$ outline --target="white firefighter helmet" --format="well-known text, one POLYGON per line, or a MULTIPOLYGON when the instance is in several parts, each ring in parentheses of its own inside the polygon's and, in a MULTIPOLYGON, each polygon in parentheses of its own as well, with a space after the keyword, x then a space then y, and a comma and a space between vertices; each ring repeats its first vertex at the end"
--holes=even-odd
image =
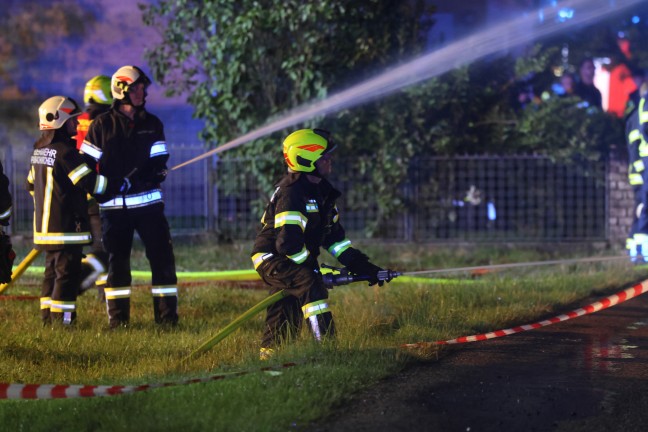
POLYGON ((144 83, 145 88, 151 84, 150 80, 141 69, 136 66, 123 66, 114 73, 111 80, 111 92, 114 99, 121 100, 128 100, 128 93, 131 86, 140 82, 144 83))
POLYGON ((66 121, 71 118, 80 115, 82 112, 77 103, 71 98, 63 96, 53 96, 43 102, 38 109, 39 115, 40 130, 45 130, 58 129, 65 124, 66 121))

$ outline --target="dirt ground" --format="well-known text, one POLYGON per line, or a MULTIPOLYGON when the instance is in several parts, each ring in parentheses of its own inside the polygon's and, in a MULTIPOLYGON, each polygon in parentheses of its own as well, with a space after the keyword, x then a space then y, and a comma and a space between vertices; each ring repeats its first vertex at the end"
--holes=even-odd
MULTIPOLYGON (((310 431, 462 431, 466 432, 495 431, 606 431, 640 432, 648 431, 648 293, 605 310, 542 328, 495 339, 449 347, 440 360, 416 365, 352 397, 351 401, 317 424, 308 426, 310 431)), ((601 298, 595 298, 576 306, 581 306, 601 298)))

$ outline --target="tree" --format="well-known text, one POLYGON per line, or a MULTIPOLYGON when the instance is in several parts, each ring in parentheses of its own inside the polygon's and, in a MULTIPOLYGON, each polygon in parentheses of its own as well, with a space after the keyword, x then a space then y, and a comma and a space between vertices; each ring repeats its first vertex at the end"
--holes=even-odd
POLYGON ((0 99, 2 103, 0 109, 0 132, 3 142, 20 145, 33 138, 26 131, 33 131, 35 113, 32 108, 39 105, 39 96, 32 86, 33 83, 47 82, 51 76, 52 71, 51 67, 33 67, 33 62, 43 57, 50 57, 53 65, 60 62, 61 48, 82 37, 94 21, 94 16, 86 3, 73 0, 43 0, 26 2, 15 0, 3 2, 0 14, 0 99))
MULTIPOLYGON (((431 11, 424 1, 403 2, 396 0, 325 0, 318 2, 306 2, 298 0, 230 1, 167 0, 144 8, 146 24, 164 28, 163 42, 148 54, 149 64, 156 78, 174 94, 188 91, 197 116, 206 121, 203 137, 210 146, 228 141, 258 127, 284 112, 370 76, 374 71, 420 53, 423 49, 431 11)), ((272 189, 272 182, 283 169, 277 162, 281 157, 279 141, 288 131, 281 132, 228 153, 224 157, 249 156, 254 158, 250 170, 266 193, 272 189)), ((377 141, 359 141, 337 124, 334 129, 336 137, 347 155, 374 151, 377 141)), ((315 119, 304 126, 331 124, 330 119, 315 119)), ((358 117, 344 112, 341 116, 358 117)))
MULTIPOLYGON (((207 121, 203 139, 211 145, 227 142, 268 122, 286 111, 350 86, 420 54, 425 50, 426 35, 433 22, 432 11, 424 1, 334 0, 307 2, 296 0, 239 1, 161 0, 155 5, 145 7, 145 23, 163 29, 163 42, 148 54, 149 63, 157 79, 175 94, 188 91, 197 116, 207 121)), ((333 130, 344 157, 355 161, 353 168, 339 175, 364 178, 366 182, 348 193, 353 208, 373 207, 378 209, 378 217, 373 225, 367 227, 367 234, 375 233, 382 221, 408 204, 399 186, 408 181, 408 170, 414 160, 425 156, 479 153, 548 152, 563 160, 583 153, 597 158, 609 143, 608 117, 593 115, 553 99, 535 109, 518 110, 515 99, 517 84, 532 79, 541 92, 551 84, 553 67, 561 61, 559 53, 564 41, 557 38, 542 47, 537 47, 521 58, 503 57, 483 60, 378 100, 310 122, 302 126, 319 125, 333 130)), ((278 144, 288 131, 281 132, 224 154, 225 158, 243 156, 251 157, 249 171, 237 175, 253 175, 264 191, 272 191, 272 182, 282 169, 278 144)), ((238 181, 234 175, 222 180, 232 182, 238 181)))

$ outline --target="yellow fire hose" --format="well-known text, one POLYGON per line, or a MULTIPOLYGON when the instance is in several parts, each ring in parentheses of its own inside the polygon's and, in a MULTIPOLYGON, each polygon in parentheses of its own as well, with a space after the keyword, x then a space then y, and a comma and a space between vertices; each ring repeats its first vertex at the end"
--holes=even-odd
POLYGON ((229 324, 214 336, 205 342, 187 356, 181 360, 180 364, 186 363, 189 360, 205 352, 221 341, 255 315, 288 295, 284 290, 282 290, 268 297, 251 308, 229 324))
POLYGON ((8 283, 0 285, 0 293, 4 292, 8 288, 18 279, 40 254, 40 251, 36 249, 32 249, 29 253, 16 268, 12 273, 11 281, 8 283))

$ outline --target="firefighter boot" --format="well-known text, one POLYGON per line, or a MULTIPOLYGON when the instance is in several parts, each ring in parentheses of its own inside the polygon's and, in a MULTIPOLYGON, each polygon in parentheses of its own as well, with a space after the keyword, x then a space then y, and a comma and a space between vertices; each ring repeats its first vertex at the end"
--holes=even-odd
POLYGON ((65 312, 51 312, 51 323, 54 325, 60 325, 67 326, 71 325, 75 322, 76 318, 76 311, 67 311, 65 312))
POLYGON ((303 306, 302 309, 309 328, 314 338, 319 341, 326 337, 333 337, 335 333, 335 325, 326 299, 309 303, 303 306))
POLYGON ((178 323, 177 304, 177 295, 173 295, 169 296, 153 296, 154 319, 157 324, 165 324, 174 326, 178 323))
POLYGON ((121 290, 113 288, 105 288, 106 296, 106 301, 109 320, 109 325, 111 329, 114 329, 122 327, 127 327, 130 319, 130 289, 123 289, 121 290), (121 291, 125 291, 121 295, 125 295, 128 290, 128 297, 118 297, 121 291))

